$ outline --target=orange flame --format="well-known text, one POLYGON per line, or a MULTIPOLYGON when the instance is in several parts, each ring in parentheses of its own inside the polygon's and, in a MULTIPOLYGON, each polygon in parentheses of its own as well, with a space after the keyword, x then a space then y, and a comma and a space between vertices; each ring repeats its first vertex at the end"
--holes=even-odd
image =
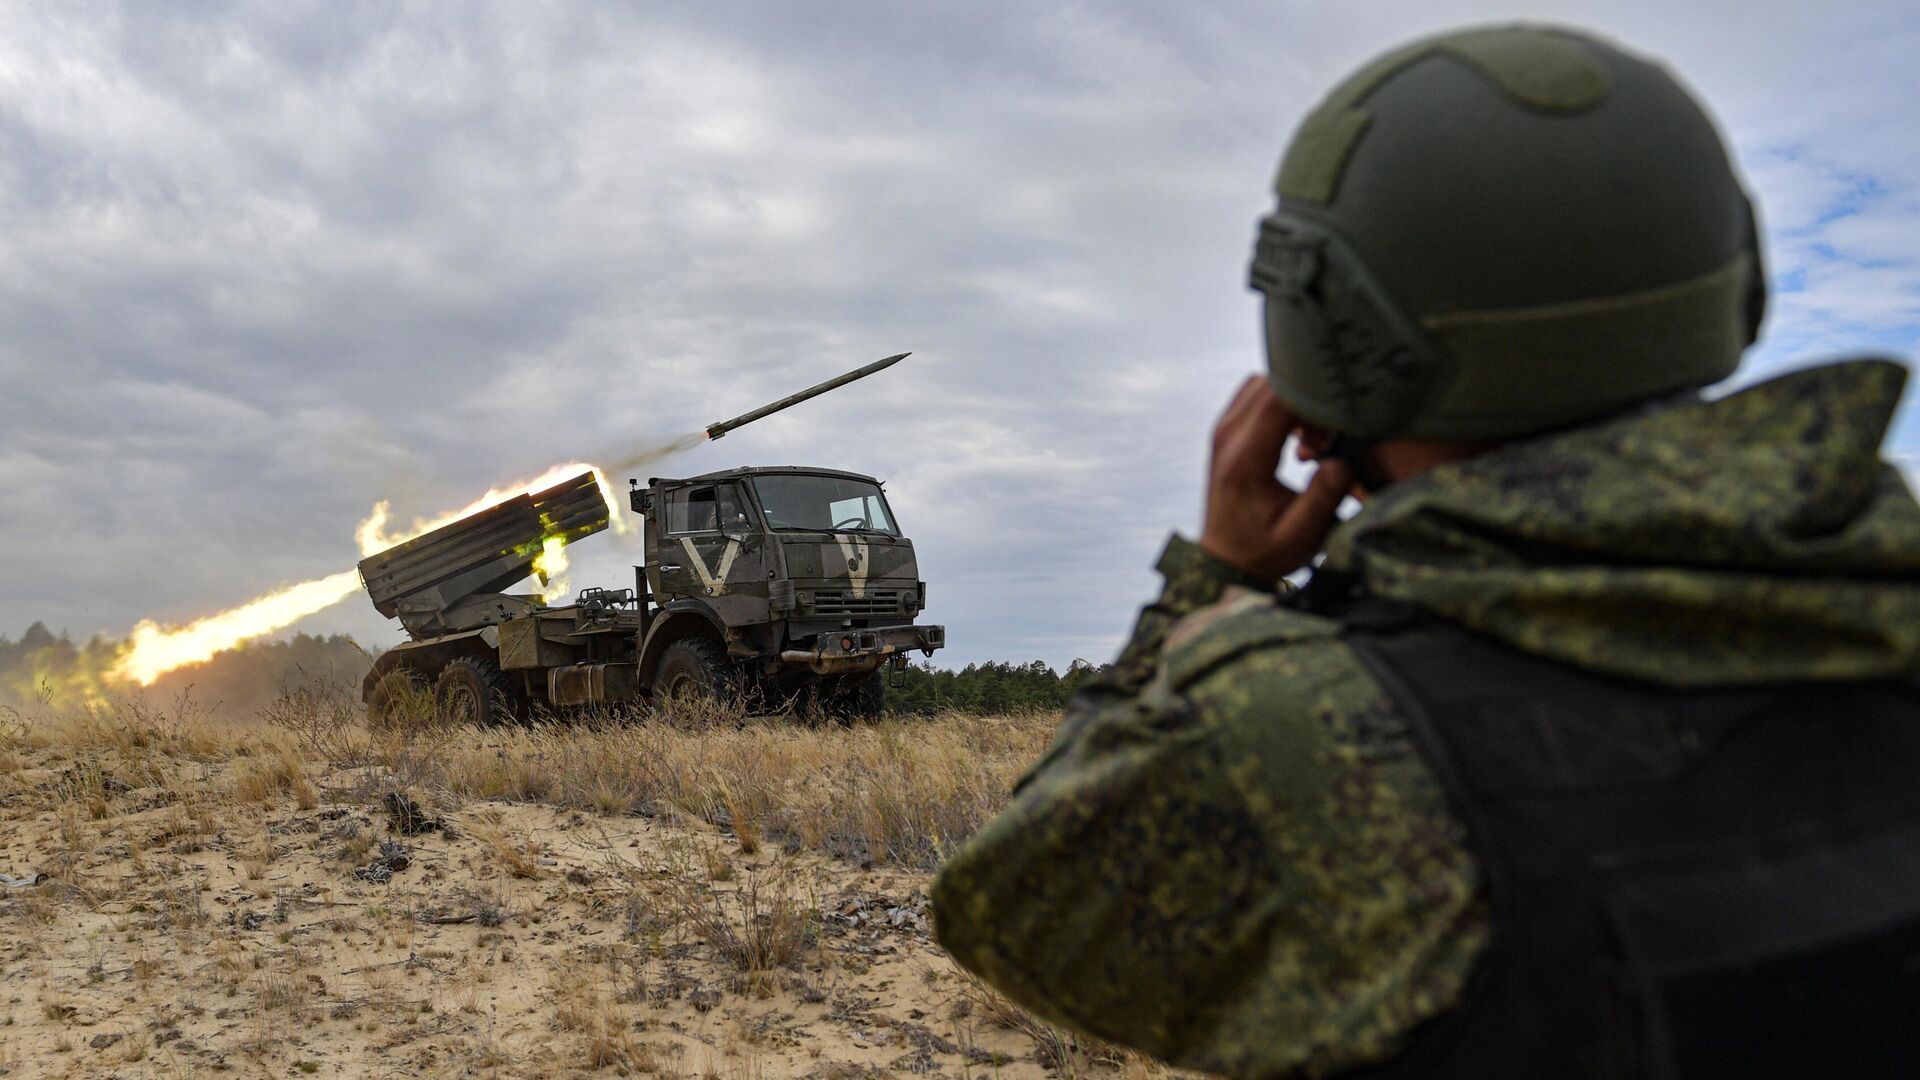
MULTIPOLYGON (((135 626, 124 651, 108 674, 111 678, 147 686, 172 669, 204 661, 247 640, 288 627, 299 620, 345 600, 361 587, 357 569, 289 586, 226 611, 166 629, 149 619, 135 626)), ((613 530, 624 534, 633 528, 618 512, 614 490, 601 469, 589 464, 572 462, 554 467, 521 483, 494 488, 464 507, 432 518, 416 518, 410 525, 389 533, 390 503, 380 500, 354 531, 363 558, 518 496, 545 489, 590 469, 607 505, 613 530)), ((559 571, 563 565, 555 555, 550 570, 559 571)))
POLYGON ((125 651, 109 673, 113 678, 149 685, 165 673, 181 666, 201 662, 246 640, 289 626, 298 620, 340 602, 360 587, 357 570, 348 570, 327 577, 290 586, 221 613, 198 619, 180 627, 165 630, 152 620, 143 620, 134 628, 125 651))
POLYGON ((491 489, 468 505, 432 518, 416 518, 410 526, 393 533, 386 532, 392 516, 390 505, 385 499, 376 503, 369 516, 360 523, 354 533, 362 557, 373 555, 433 530, 460 520, 522 494, 539 491, 571 478, 583 471, 591 471, 609 510, 610 523, 615 532, 625 533, 633 528, 617 511, 618 503, 614 490, 602 470, 591 464, 572 462, 555 466, 528 480, 491 489))

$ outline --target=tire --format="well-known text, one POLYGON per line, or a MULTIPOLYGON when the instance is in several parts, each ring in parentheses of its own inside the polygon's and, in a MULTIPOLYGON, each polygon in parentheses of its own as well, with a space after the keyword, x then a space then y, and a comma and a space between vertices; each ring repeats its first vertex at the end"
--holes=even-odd
POLYGON ((851 676, 844 682, 837 696, 837 702, 841 715, 850 722, 877 722, 883 717, 885 709, 886 686, 883 668, 861 676, 851 676))
POLYGON ((711 638, 683 638, 670 644, 662 652, 653 677, 653 689, 656 700, 685 699, 701 699, 724 703, 732 701, 739 692, 738 670, 721 643, 711 638))
POLYGON ((512 684, 500 671, 496 663, 488 657, 468 656, 452 660, 441 673, 435 685, 435 701, 443 721, 450 724, 470 724, 481 727, 492 727, 514 722, 517 697, 512 684))
POLYGON ((374 731, 389 731, 419 727, 432 722, 431 684, 424 674, 409 668, 396 668, 387 672, 377 681, 366 702, 368 728, 374 731))
POLYGON ((884 712, 886 686, 882 670, 870 673, 815 678, 796 700, 799 705, 798 715, 810 721, 847 725, 877 722, 884 712))

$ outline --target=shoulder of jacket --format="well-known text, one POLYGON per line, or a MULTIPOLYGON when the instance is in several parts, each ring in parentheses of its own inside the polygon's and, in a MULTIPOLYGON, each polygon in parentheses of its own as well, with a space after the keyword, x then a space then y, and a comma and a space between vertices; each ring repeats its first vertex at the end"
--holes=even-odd
POLYGON ((1341 624, 1331 619, 1283 605, 1275 594, 1233 586, 1215 602, 1190 613, 1171 626, 1162 647, 1161 673, 1172 690, 1185 688, 1227 662, 1246 655, 1296 647, 1307 651, 1340 646, 1341 624))

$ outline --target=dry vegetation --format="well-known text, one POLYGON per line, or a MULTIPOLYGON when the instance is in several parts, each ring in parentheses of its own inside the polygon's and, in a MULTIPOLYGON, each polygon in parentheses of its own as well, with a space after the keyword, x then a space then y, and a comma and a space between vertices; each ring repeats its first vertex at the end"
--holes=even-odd
POLYGON ((848 728, 679 707, 661 716, 597 716, 498 732, 445 728, 421 700, 388 730, 368 731, 355 702, 318 690, 286 695, 253 724, 205 719, 183 700, 164 710, 126 703, 76 712, 0 712, 0 875, 47 875, 37 884, 0 888, 0 1073, 37 1076, 358 1075, 541 1076, 585 1073, 708 1077, 1155 1075, 1155 1066, 1037 1023, 956 969, 929 938, 924 885, 943 851, 979 826, 1050 737, 1054 716, 946 717, 848 728))

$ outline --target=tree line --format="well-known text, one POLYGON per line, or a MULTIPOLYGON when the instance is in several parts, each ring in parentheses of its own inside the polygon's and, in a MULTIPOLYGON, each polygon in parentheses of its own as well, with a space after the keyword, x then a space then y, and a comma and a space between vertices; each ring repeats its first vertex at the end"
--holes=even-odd
POLYGON ((1038 659, 1029 663, 993 662, 970 664, 958 670, 910 662, 902 675, 894 677, 902 683, 888 689, 887 702, 889 712, 924 715, 947 711, 986 715, 1035 710, 1050 711, 1061 709, 1076 688, 1105 668, 1076 659, 1063 674, 1038 659))

